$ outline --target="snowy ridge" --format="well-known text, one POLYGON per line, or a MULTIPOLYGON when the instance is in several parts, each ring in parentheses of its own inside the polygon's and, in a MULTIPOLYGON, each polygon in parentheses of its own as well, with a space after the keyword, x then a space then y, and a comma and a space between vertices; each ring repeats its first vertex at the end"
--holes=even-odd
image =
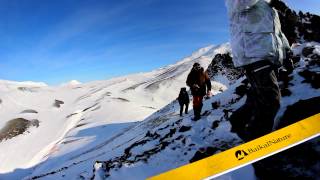
MULTIPOLYGON (((192 113, 183 117, 178 116, 179 105, 176 101, 171 103, 139 124, 134 128, 127 132, 125 136, 119 137, 120 142, 122 138, 131 137, 135 137, 125 146, 118 147, 112 150, 124 152, 118 156, 108 155, 103 156, 95 165, 93 179, 143 179, 160 173, 223 151, 242 143, 240 139, 234 134, 230 132, 230 125, 228 121, 229 115, 243 104, 245 100, 245 96, 237 91, 238 87, 247 86, 243 77, 235 81, 230 81, 225 85, 230 85, 226 91, 218 93, 212 98, 204 102, 203 115, 202 120, 195 122, 191 120, 192 113)), ((281 103, 281 108, 276 118, 275 128, 279 128, 281 123, 286 121, 283 115, 289 113, 291 107, 304 100, 307 102, 312 99, 320 97, 320 93, 318 89, 313 87, 308 83, 303 83, 305 78, 300 75, 305 71, 320 72, 319 64, 314 66, 313 61, 319 61, 319 59, 310 59, 306 57, 302 57, 299 62, 295 63, 295 71, 290 75, 291 79, 288 89, 281 82, 283 97, 281 103), (286 94, 287 90, 291 93, 286 94)), ((234 172, 226 175, 221 178, 234 179, 246 177, 246 179, 255 179, 252 167, 248 166, 240 170, 240 172, 234 172)), ((311 177, 315 177, 314 168, 305 173, 311 177)), ((305 175, 297 174, 292 173, 292 176, 305 177, 305 175)), ((309 44, 304 44, 303 47, 309 46, 309 44)))
MULTIPOLYGON (((26 176, 31 172, 35 174, 52 169, 59 169, 63 164, 74 163, 78 157, 86 157, 93 151, 113 143, 113 139, 135 124, 176 98, 181 87, 185 86, 185 81, 187 74, 194 62, 199 62, 206 68, 219 48, 223 49, 224 45, 215 47, 211 46, 202 49, 180 62, 148 73, 141 73, 104 81, 99 81, 82 84, 73 82, 57 87, 49 87, 42 83, 25 82, 21 83, 5 81, 0 81, 0 113, 3 120, 0 123, 0 130, 19 117, 18 123, 38 121, 40 126, 27 126, 21 129, 18 134, 8 136, 11 132, 0 132, 0 137, 4 137, 0 142, 0 179, 5 178, 19 179, 26 176), (27 147, 28 151, 20 147, 27 147), (15 168, 26 169, 21 170, 15 168)), ((93 166, 92 162, 87 165, 93 166)))
POLYGON ((24 87, 34 88, 47 87, 48 85, 42 82, 33 82, 29 81, 19 82, 3 80, 0 80, 0 87, 3 91, 6 87, 7 89, 21 87, 23 86, 24 87))
MULTIPOLYGON (((95 82, 73 87, 77 91, 87 88, 69 101, 74 107, 72 111, 63 112, 66 116, 62 117, 63 121, 67 121, 59 137, 50 148, 43 148, 42 154, 36 156, 36 161, 41 163, 31 168, 0 175, 4 179, 15 177, 29 179, 143 179, 220 152, 235 146, 243 142, 236 135, 230 132, 230 124, 227 117, 243 104, 246 98, 245 94, 238 91, 240 87, 246 87, 247 85, 242 76, 236 80, 225 78, 223 84, 214 81, 214 96, 204 102, 203 115, 202 119, 195 122, 191 120, 192 110, 183 117, 179 117, 178 112, 179 106, 177 101, 173 101, 148 117, 140 122, 124 120, 120 121, 121 116, 112 114, 112 112, 125 112, 133 113, 131 103, 133 97, 124 96, 128 93, 133 96, 133 92, 144 94, 151 91, 146 86, 154 82, 161 81, 159 88, 172 80, 160 76, 165 72, 170 77, 177 74, 170 69, 177 66, 173 65, 147 74, 139 74, 111 80, 103 83, 95 82), (140 82, 144 82, 136 88, 123 92, 124 89, 140 82), (115 121, 106 121, 107 117, 113 117, 115 121), (111 92, 110 87, 118 89, 118 95, 115 90, 111 92), (147 76, 147 80, 138 77, 147 76), (108 111, 109 107, 112 111, 108 111)), ((300 57, 295 64, 295 70, 290 76, 289 88, 283 88, 284 92, 281 104, 281 108, 276 119, 276 124, 280 125, 292 105, 298 104, 302 101, 320 97, 320 92, 311 81, 306 81, 308 77, 303 72, 311 72, 320 73, 319 64, 313 64, 320 61, 311 54, 306 57, 300 54, 295 54, 300 57)), ((246 179, 255 179, 252 166, 248 166, 238 172, 227 174, 224 178, 235 178, 245 175, 246 179)), ((218 64, 223 71, 215 71, 210 78, 219 79, 229 67, 218 64)), ((224 55, 214 56, 214 51, 210 51, 215 58, 210 62, 206 62, 211 68, 224 55)), ((142 109, 154 112, 161 107, 141 107, 138 114, 143 113, 142 109)), ((304 44, 296 47, 295 52, 300 53, 311 44, 304 44)), ((32 134, 35 128, 29 134, 25 134, 3 142, 0 145, 32 134)), ((161 96, 161 92, 169 94, 170 88, 166 88, 166 92, 157 91, 157 96, 161 96)), ((311 52, 316 52, 320 44, 312 44, 315 49, 311 52)), ((174 89, 173 97, 171 101, 175 99, 178 89, 174 89)), ((61 106, 61 110, 70 103, 66 101, 61 106)), ((122 113, 122 118, 127 118, 128 114, 122 113)), ((185 62, 180 64, 178 69, 183 68, 185 62)), ((144 98, 144 102, 153 103, 144 98)), ((311 170, 304 170, 311 175, 311 170)), ((62 88, 66 92, 67 86, 62 88)), ((207 57, 199 57, 203 60, 207 57)), ((142 97, 135 94, 134 97, 142 97)), ((144 111, 147 117, 148 111, 144 111)), ((178 79, 183 77, 174 76, 178 79)), ((134 106, 138 105, 137 101, 134 106)))
MULTIPOLYGON (((150 72, 135 74, 103 81, 98 81, 81 84, 75 80, 57 87, 52 87, 40 82, 16 82, 0 80, 0 179, 9 180, 50 179, 54 180, 65 179, 127 179, 140 180, 220 152, 242 143, 236 135, 230 132, 229 116, 245 102, 248 85, 240 71, 230 66, 230 44, 204 47, 174 64, 150 72), (195 122, 191 120, 193 113, 191 107, 188 115, 178 116, 179 105, 175 100, 181 87, 185 86, 186 76, 195 61, 207 67, 213 84, 213 92, 214 96, 204 102, 202 119, 195 122)), ((291 43, 301 43, 294 46, 294 59, 295 68, 288 78, 280 81, 282 97, 280 110, 277 115, 275 129, 287 125, 319 111, 320 97, 320 45, 319 16, 301 12, 297 13, 289 9, 286 4, 279 0, 274 0, 280 17, 283 31, 291 43), (304 41, 317 41, 308 43, 304 41)), ((269 166, 262 167, 264 173, 272 176, 266 179, 278 179, 283 176, 287 178, 304 179, 319 177, 319 169, 320 139, 308 144, 290 156, 281 156, 272 161, 269 166), (299 166, 299 159, 305 160, 303 164, 299 166)), ((237 172, 225 175, 222 179, 256 179, 251 165, 237 172)))

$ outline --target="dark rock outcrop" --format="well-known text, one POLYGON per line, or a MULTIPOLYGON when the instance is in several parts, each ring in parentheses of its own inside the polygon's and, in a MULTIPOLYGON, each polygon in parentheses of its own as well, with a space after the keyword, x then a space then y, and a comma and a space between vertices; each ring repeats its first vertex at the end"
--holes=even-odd
POLYGON ((54 104, 53 105, 54 107, 59 108, 60 108, 63 103, 64 105, 64 102, 60 100, 55 100, 54 104))
POLYGON ((320 16, 308 13, 304 13, 300 11, 297 13, 293 10, 288 7, 282 0, 274 0, 271 2, 273 2, 272 6, 276 9, 278 10, 281 23, 282 27, 282 30, 286 36, 289 41, 290 44, 295 43, 300 43, 304 41, 313 41, 320 42, 320 30, 319 26, 320 22, 320 16))
POLYGON ((242 70, 238 68, 235 68, 233 64, 231 55, 229 54, 217 54, 213 59, 207 69, 209 77, 212 79, 210 80, 215 80, 215 77, 218 75, 222 75, 232 82, 238 79, 242 76, 244 75, 242 70))
POLYGON ((303 47, 302 54, 304 57, 308 57, 309 55, 313 54, 313 52, 315 48, 312 46, 308 46, 304 48, 303 47))
MULTIPOLYGON (((320 177, 319 165, 320 159, 320 137, 316 138, 316 139, 309 141, 285 151, 263 160, 253 164, 255 170, 256 176, 260 179, 318 179, 315 177, 320 177)), ((284 114, 280 120, 280 124, 277 128, 279 129, 299 121, 316 114, 320 112, 320 97, 317 97, 305 100, 301 100, 294 104, 288 107, 284 114)))
POLYGON ((215 128, 219 127, 219 123, 221 122, 217 120, 213 122, 211 128, 213 129, 217 129, 215 128))
POLYGON ((216 102, 211 103, 212 107, 212 109, 216 109, 219 108, 221 103, 218 101, 214 101, 216 102))
POLYGON ((23 118, 19 118, 15 119, 8 121, 4 127, 0 130, 0 142, 6 140, 13 138, 27 131, 28 128, 32 126, 39 127, 39 121, 37 120, 27 120, 23 118))
POLYGON ((299 121, 316 114, 320 112, 320 97, 316 97, 309 99, 305 100, 301 100, 294 104, 290 106, 288 106, 286 110, 280 120, 279 128, 281 128, 289 125, 299 121))
POLYGON ((306 70, 299 72, 299 75, 303 77, 305 80, 304 79, 303 83, 310 83, 313 88, 318 89, 320 88, 320 73, 318 72, 314 72, 307 69, 306 70))
POLYGON ((21 114, 27 113, 31 113, 35 114, 39 113, 35 110, 29 109, 22 111, 21 114))
POLYGON ((191 128, 191 126, 182 126, 179 130, 179 132, 185 132, 190 130, 191 128))
POLYGON ((194 155, 190 160, 189 162, 191 163, 205 158, 211 156, 215 154, 219 149, 212 147, 208 147, 206 148, 200 148, 194 155))
POLYGON ((266 179, 318 179, 320 176, 319 166, 320 158, 320 152, 318 148, 314 148, 320 145, 320 138, 318 137, 317 139, 307 142, 270 157, 253 164, 257 178, 262 180, 266 179))

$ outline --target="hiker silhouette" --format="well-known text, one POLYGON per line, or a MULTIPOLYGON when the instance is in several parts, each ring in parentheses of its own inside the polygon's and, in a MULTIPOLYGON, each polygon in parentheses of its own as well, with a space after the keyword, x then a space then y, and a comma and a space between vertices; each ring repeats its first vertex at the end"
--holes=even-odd
POLYGON ((183 109, 185 105, 185 114, 188 114, 188 110, 189 104, 190 102, 188 93, 185 87, 184 87, 180 89, 180 91, 179 95, 177 99, 179 103, 180 107, 180 116, 184 115, 183 114, 183 109))
POLYGON ((192 96, 193 96, 193 104, 194 116, 193 120, 199 120, 201 117, 201 112, 203 104, 202 102, 205 95, 211 95, 211 82, 207 72, 206 70, 205 72, 203 67, 201 67, 199 63, 194 63, 193 67, 188 75, 186 83, 190 88, 192 96))

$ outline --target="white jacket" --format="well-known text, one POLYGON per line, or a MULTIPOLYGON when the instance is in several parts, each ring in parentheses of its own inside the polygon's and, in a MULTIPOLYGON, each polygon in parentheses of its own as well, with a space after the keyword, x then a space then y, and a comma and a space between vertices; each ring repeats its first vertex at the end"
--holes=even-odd
POLYGON ((268 60, 277 65, 280 65, 285 57, 285 48, 290 48, 288 41, 285 36, 281 31, 281 26, 278 14, 276 10, 270 7, 266 0, 225 0, 230 20, 231 44, 234 66, 239 67, 263 60, 268 60))

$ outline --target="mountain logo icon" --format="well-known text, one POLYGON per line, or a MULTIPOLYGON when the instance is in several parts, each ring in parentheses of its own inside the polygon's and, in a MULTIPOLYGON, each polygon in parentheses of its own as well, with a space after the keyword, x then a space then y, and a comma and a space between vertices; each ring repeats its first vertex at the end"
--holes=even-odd
POLYGON ((235 157, 239 160, 241 160, 245 158, 245 156, 248 156, 248 152, 247 154, 244 150, 237 150, 235 153, 235 157))

